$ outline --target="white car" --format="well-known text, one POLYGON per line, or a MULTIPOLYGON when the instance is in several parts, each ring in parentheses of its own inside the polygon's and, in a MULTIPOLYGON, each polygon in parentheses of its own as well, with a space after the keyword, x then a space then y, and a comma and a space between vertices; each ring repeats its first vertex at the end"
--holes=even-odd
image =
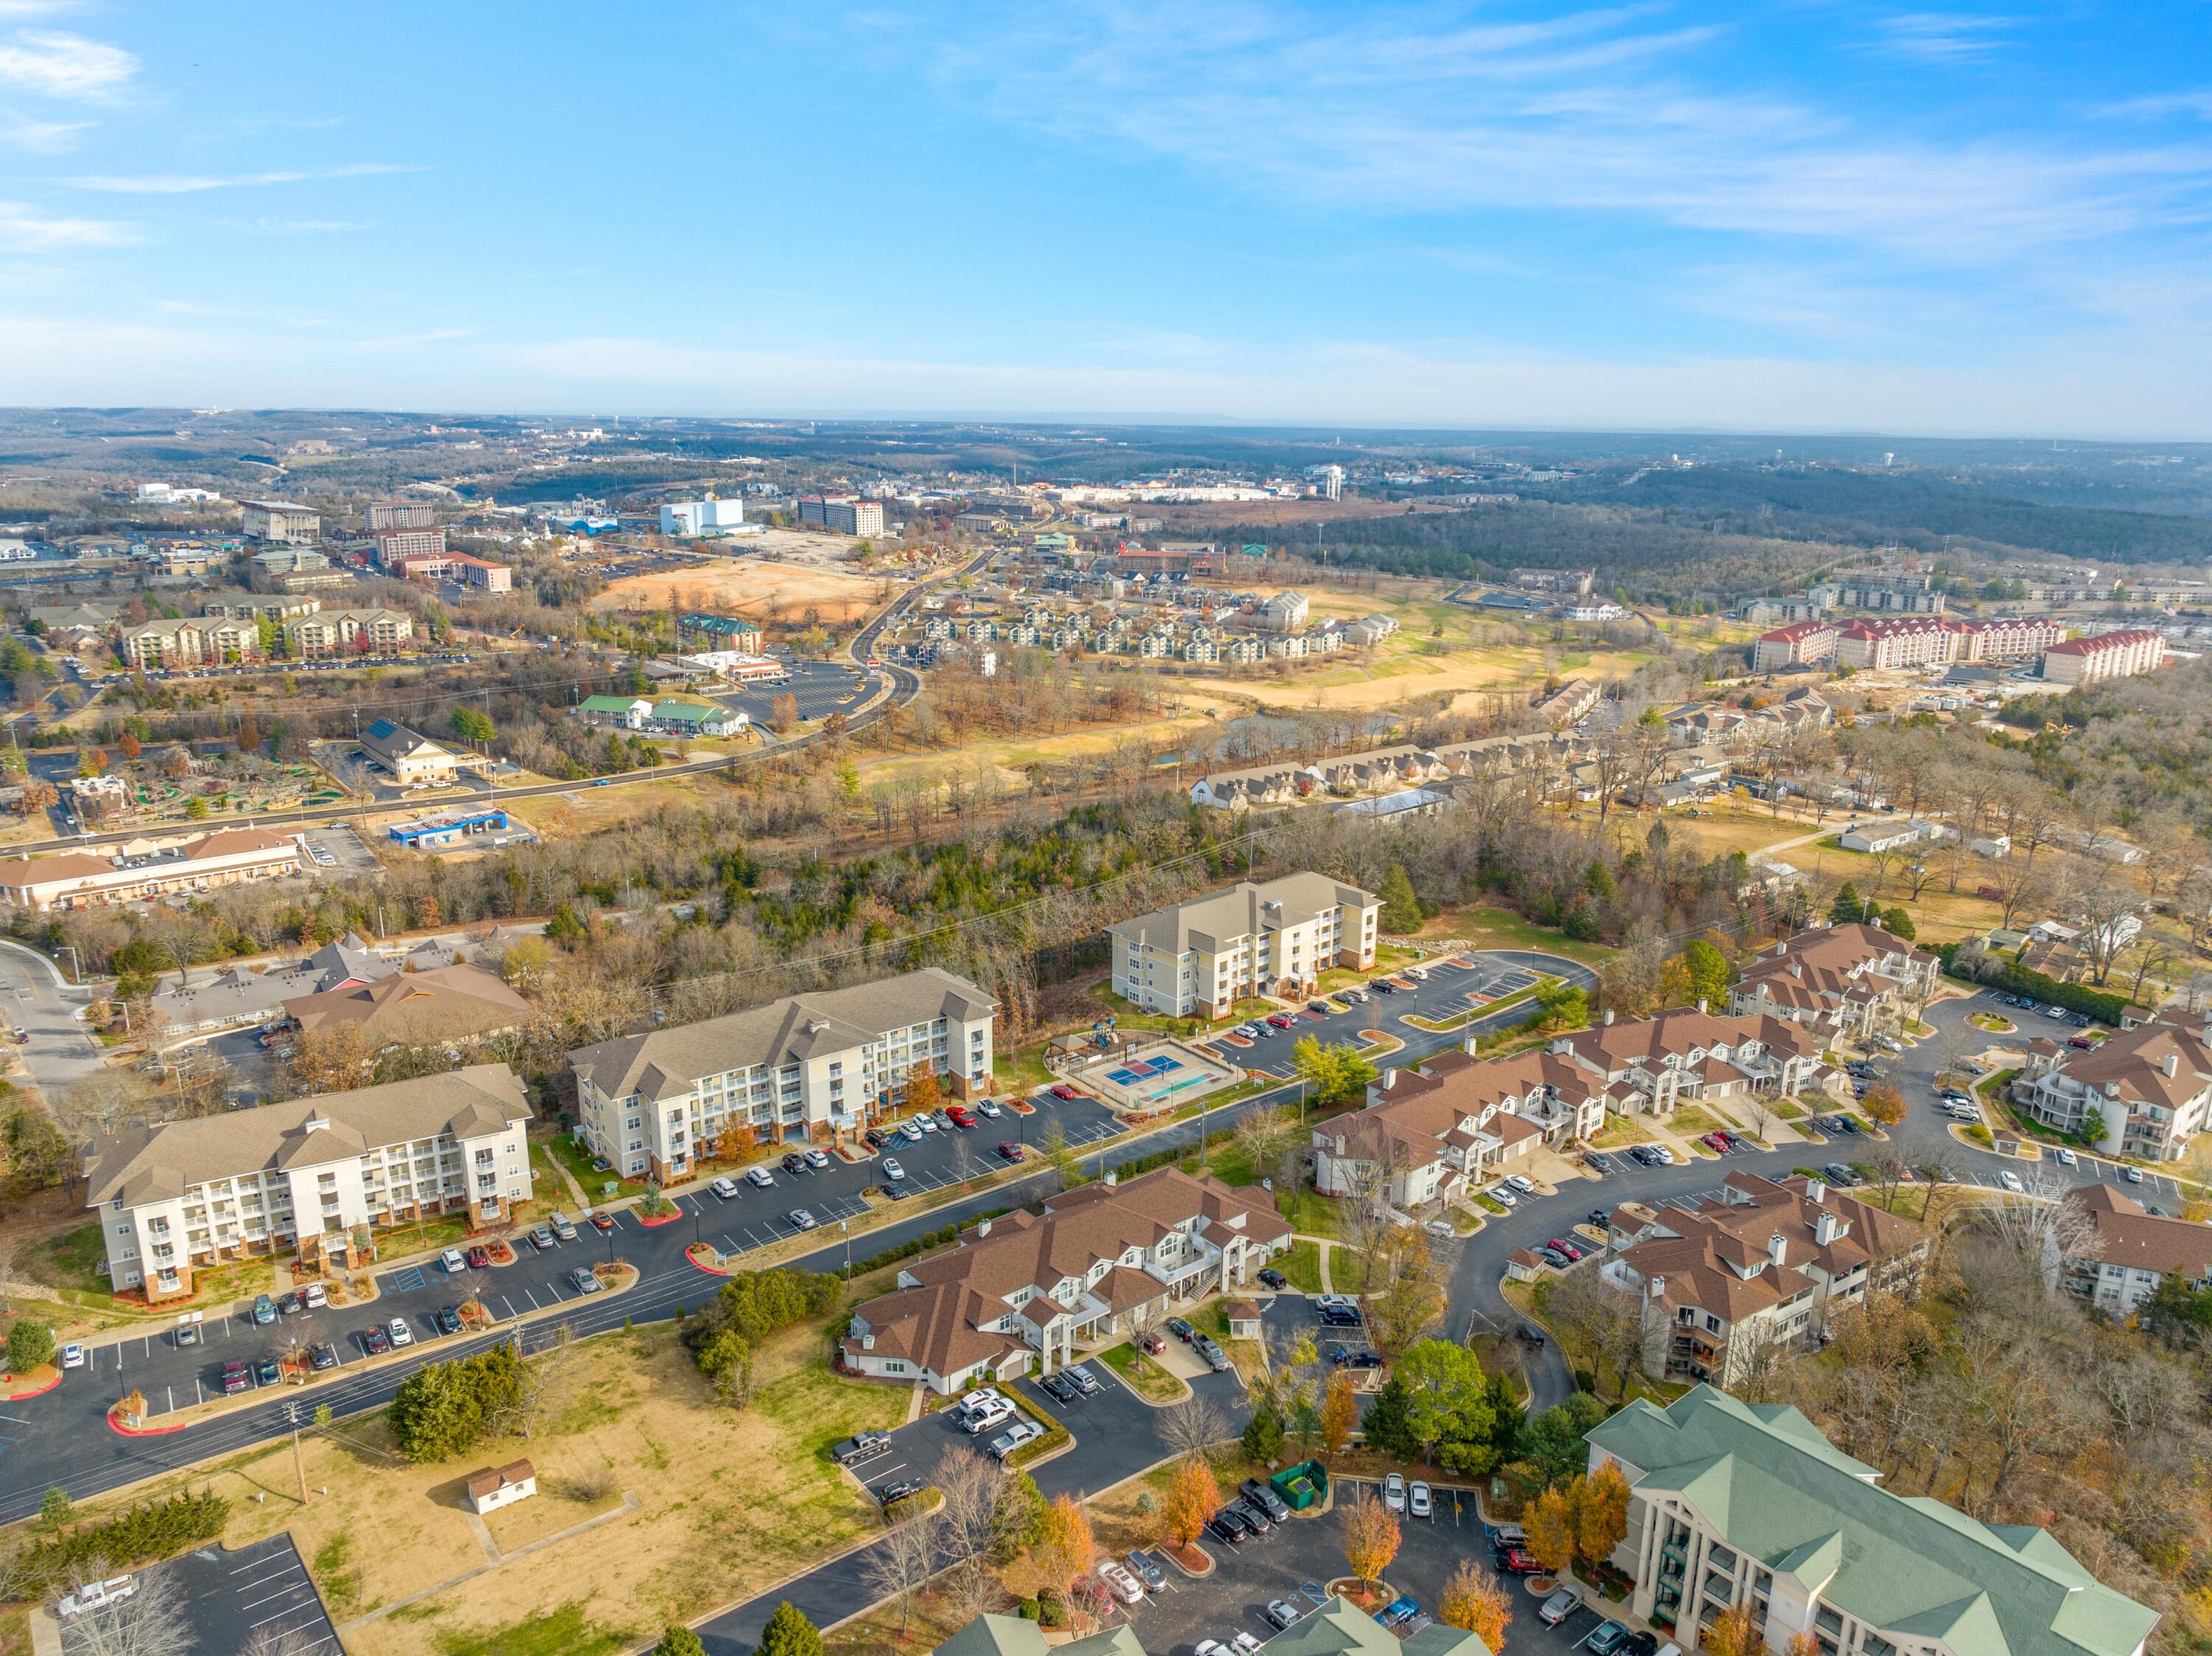
POLYGON ((923 1137, 923 1129, 911 1119, 900 1125, 897 1131, 901 1137, 908 1143, 919 1143, 923 1137))
POLYGON ((2126 1181, 2131 1184, 2141 1184, 2144 1182, 2144 1176, 2141 1168, 2132 1165, 2123 1168, 2123 1176, 2126 1181))
POLYGON ((58 1615, 65 1618, 113 1603, 135 1594, 135 1579, 126 1575, 85 1584, 62 1598, 58 1607, 58 1615))
POLYGON ((826 1169, 831 1165, 831 1159, 827 1152, 817 1148, 805 1151, 805 1159, 808 1167, 817 1171, 826 1169))
POLYGON ((310 1283, 304 1290, 306 1303, 310 1309, 319 1309, 326 1307, 328 1303, 326 1290, 320 1283, 310 1283))
POLYGON ((1675 1160, 1670 1149, 1663 1145, 1654 1145, 1650 1148, 1662 1165, 1674 1165, 1675 1160))
POLYGON ((2077 1154, 2070 1149, 2062 1146, 2056 1149, 2057 1159, 2063 1165, 2071 1167, 2078 1165, 2079 1159, 2077 1154))
POLYGON ((70 1343, 62 1346, 60 1353, 60 1365, 64 1369, 72 1369, 83 1366, 86 1361, 86 1348, 80 1343, 70 1343))
POLYGON ((970 1435, 978 1435, 994 1429, 1015 1418, 1016 1412, 1011 1404, 1002 1399, 983 1408, 963 1415, 963 1428, 970 1435))
POLYGON ((1430 1519, 1433 1511, 1431 1487, 1425 1482, 1417 1480, 1410 1483, 1408 1490, 1408 1514, 1413 1518, 1430 1519))
POLYGON ((1257 1656, 1261 1648, 1261 1641, 1254 1635, 1248 1631, 1240 1631, 1232 1636, 1231 1644, 1235 1656, 1257 1656))
POLYGON ((988 1119, 998 1119, 1001 1118, 1004 1113, 1000 1106, 992 1100, 986 1099, 980 1101, 976 1107, 978 1113, 988 1119))
POLYGON ((896 1183, 903 1180, 905 1174, 902 1165, 895 1157, 885 1157, 881 1163, 881 1170, 885 1179, 896 1183))
POLYGON ((1386 1505, 1393 1513, 1402 1513, 1406 1510, 1407 1499, 1407 1483, 1401 1474, 1394 1471, 1386 1475, 1383 1483, 1383 1498, 1386 1505))
POLYGON ((736 1198, 740 1192, 735 1182, 726 1177, 717 1177, 710 1182, 709 1190, 718 1198, 726 1200, 736 1198))
POLYGON ((969 1393, 961 1398, 956 1406, 963 1414, 1004 1404, 1008 1400, 994 1388, 984 1387, 969 1393))
POLYGON ((769 1188, 774 1186, 775 1181, 771 1172, 764 1166, 756 1166, 747 1170, 745 1176, 749 1182, 759 1188, 769 1188))
POLYGON ((404 1318, 392 1318, 387 1325, 387 1331, 394 1348, 406 1347, 412 1344, 411 1331, 404 1318))
POLYGON ((2003 1170, 1999 1173, 2000 1182, 2005 1190, 2014 1193, 2024 1193, 2024 1185, 2017 1174, 2008 1170, 2003 1170))
POLYGON ((1098 1564, 1097 1573, 1100 1579, 1125 1605, 1134 1605, 1145 1598, 1145 1589, 1133 1575, 1117 1562, 1109 1560, 1098 1564))
POLYGON ((442 1269, 449 1275, 461 1274, 467 1268, 465 1258, 459 1249, 449 1247, 444 1250, 440 1257, 442 1269))
POLYGON ((1510 1209, 1517 1207, 1519 1198, 1509 1186, 1502 1184, 1492 1188, 1489 1194, 1492 1199, 1510 1209))
POLYGON ((922 1133, 933 1134, 939 1131, 936 1122, 931 1116, 922 1115, 912 1119, 908 1125, 909 1128, 918 1127, 922 1133))
POLYGON ((1521 1174, 1516 1174, 1505 1176, 1504 1182, 1524 1196, 1532 1196, 1539 1193, 1539 1188, 1534 1181, 1521 1174))

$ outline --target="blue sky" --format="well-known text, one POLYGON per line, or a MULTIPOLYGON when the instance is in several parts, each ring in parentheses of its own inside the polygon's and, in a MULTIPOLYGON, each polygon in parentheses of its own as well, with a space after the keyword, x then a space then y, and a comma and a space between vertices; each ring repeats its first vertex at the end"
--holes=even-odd
POLYGON ((940 9, 679 4, 150 5, 0 0, 0 402, 729 414, 953 413, 1222 417, 1253 421, 2212 436, 2212 11, 2201 4, 1923 9, 1793 0, 1763 5, 957 4, 940 9))

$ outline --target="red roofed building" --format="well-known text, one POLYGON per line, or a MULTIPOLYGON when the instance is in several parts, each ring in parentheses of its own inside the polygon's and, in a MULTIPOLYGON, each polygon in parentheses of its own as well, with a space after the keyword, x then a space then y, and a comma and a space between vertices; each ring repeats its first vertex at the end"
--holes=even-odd
POLYGON ((1766 672, 1790 665, 1811 665, 1829 660, 1835 655, 1838 634, 1834 625, 1823 621, 1805 621, 1765 634, 1755 641, 1753 664, 1755 671, 1766 672))
POLYGON ((2046 681, 2069 684, 2084 684, 2151 671, 2161 665, 2166 657, 2161 634, 2148 628, 2129 628, 2053 644, 2045 650, 2041 670, 2046 681))
POLYGON ((1875 925, 1855 924, 1815 927, 1771 946, 1747 968, 1731 992, 1730 1010, 1740 1016, 1763 1014, 1848 1036, 1872 1033, 1885 1021, 1923 1004, 1934 989, 1940 966, 1938 959, 1875 925))

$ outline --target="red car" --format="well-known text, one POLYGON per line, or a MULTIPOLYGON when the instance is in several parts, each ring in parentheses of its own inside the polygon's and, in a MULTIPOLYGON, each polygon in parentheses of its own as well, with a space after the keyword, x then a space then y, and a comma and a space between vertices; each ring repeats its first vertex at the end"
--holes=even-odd
POLYGON ((1279 1012, 1267 1017, 1266 1021, 1268 1025, 1278 1029, 1285 1029, 1293 1027, 1295 1020, 1291 1015, 1279 1012))
POLYGON ((490 1267, 491 1260, 488 1248, 482 1246, 475 1246, 469 1248, 466 1254, 467 1262, 471 1268, 482 1270, 490 1267))
POLYGON ((1023 1144, 1011 1141, 1000 1142, 997 1148, 998 1154, 1008 1162, 1018 1162, 1025 1159, 1025 1148, 1023 1144))
POLYGON ((1142 1350, 1150 1354, 1158 1355, 1165 1350, 1165 1338, 1157 1331, 1147 1331, 1140 1337, 1139 1343, 1142 1350))
POLYGON ((1583 1256, 1583 1250, 1580 1247, 1559 1238, 1547 1240, 1547 1246, 1567 1256, 1571 1261, 1579 1261, 1583 1256))
POLYGON ((1545 1567, 1526 1552, 1515 1548, 1504 1553, 1498 1559, 1498 1566, 1505 1573, 1519 1575, 1532 1575, 1547 1573, 1545 1567))
POLYGON ((958 1127, 971 1128, 975 1125, 977 1119, 973 1112, 960 1104, 947 1107, 946 1114, 958 1127))
POLYGON ((611 1215, 603 1211, 595 1210, 590 1216, 590 1222, 595 1228, 602 1232, 612 1231, 615 1222, 611 1215))
POLYGON ((1070 1084, 1063 1083, 1053 1085, 1048 1090, 1051 1096, 1064 1101, 1073 1101, 1079 1096, 1078 1091, 1070 1084))

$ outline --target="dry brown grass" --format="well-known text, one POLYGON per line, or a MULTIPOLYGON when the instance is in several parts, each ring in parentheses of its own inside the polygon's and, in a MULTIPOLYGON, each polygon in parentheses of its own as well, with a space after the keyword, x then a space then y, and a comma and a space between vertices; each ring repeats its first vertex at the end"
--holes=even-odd
POLYGON ((748 560, 727 564, 633 576, 613 583, 592 604, 599 610, 654 610, 665 608, 671 601, 689 602, 695 595, 718 612, 739 614, 758 620, 801 624, 807 609, 817 609, 823 625, 842 625, 862 617, 876 606, 880 583, 871 578, 789 564, 748 560))
POLYGON ((289 1529, 342 1623, 487 1562, 461 1501, 467 1475, 479 1468, 526 1456, 538 1471, 538 1496, 485 1520, 505 1552, 621 1507, 624 1489, 638 1495, 640 1509, 478 1575, 421 1604, 350 1630, 344 1640, 356 1656, 436 1656, 447 1639, 480 1637, 550 1607, 580 1600, 589 1625, 645 1631, 766 1588, 876 1530, 874 1503, 821 1452, 854 1429, 893 1425, 904 1417, 908 1395, 897 1388, 837 1379, 827 1371, 820 1330, 803 1326, 781 1337, 762 1353, 760 1397, 741 1413, 717 1407, 668 1326, 663 1325, 576 1344, 556 1357, 540 1425, 527 1440, 501 1440, 455 1462, 422 1466, 392 1457, 380 1418, 307 1441, 306 1474, 310 1490, 330 1489, 300 1508, 287 1447, 246 1457, 200 1479, 234 1498, 237 1513, 223 1539, 234 1547, 289 1529))

